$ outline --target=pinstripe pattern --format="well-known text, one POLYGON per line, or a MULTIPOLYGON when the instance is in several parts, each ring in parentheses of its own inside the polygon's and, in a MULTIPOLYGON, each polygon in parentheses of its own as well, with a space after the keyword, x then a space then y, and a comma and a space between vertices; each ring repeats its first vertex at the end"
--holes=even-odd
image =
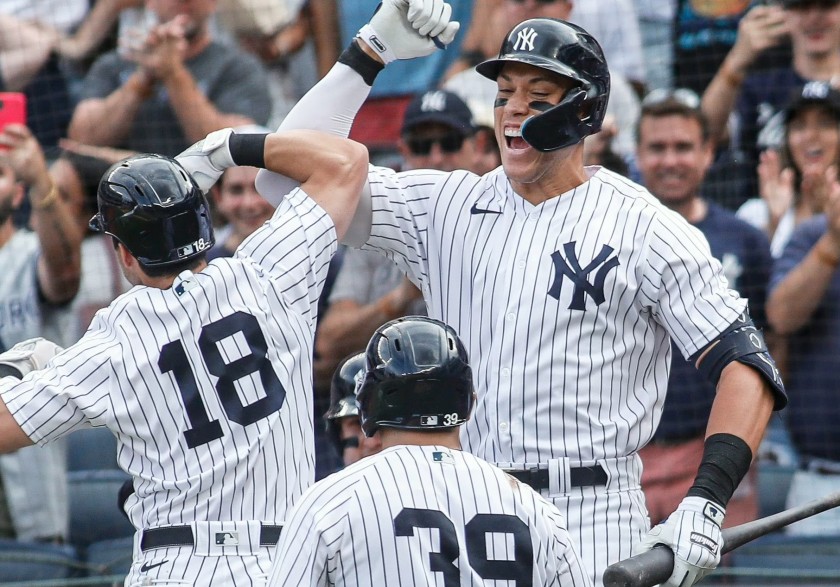
POLYGON ((571 545, 562 515, 530 489, 490 465, 466 453, 435 446, 398 446, 368 457, 310 488, 295 506, 281 540, 268 585, 355 586, 388 585, 407 587, 436 585, 479 586, 490 584, 550 586, 584 586, 591 585, 571 545), (516 553, 512 532, 481 532, 470 541, 466 527, 481 514, 503 514, 524 522, 524 538, 533 553, 526 561, 520 556, 519 570, 531 569, 531 573, 517 575, 515 581, 485 582, 494 571, 481 570, 479 559, 483 554, 492 560, 511 561, 516 553), (441 551, 448 532, 415 525, 411 535, 397 535, 398 519, 408 508, 439 512, 451 521, 457 546, 457 571, 446 581, 443 572, 430 571, 434 554, 441 551))
MULTIPOLYGON (((477 411, 461 433, 464 449, 495 464, 544 465, 551 459, 567 458, 573 467, 633 454, 650 440, 659 420, 667 386, 672 338, 686 357, 694 353, 735 320, 747 303, 730 290, 701 233, 662 205, 642 187, 604 169, 587 168, 591 179, 572 191, 535 206, 515 194, 501 168, 481 177, 464 172, 417 171, 400 173, 373 167, 369 177, 373 212, 371 234, 366 247, 390 256, 423 290, 431 316, 454 326, 469 351, 478 395, 477 411), (603 259, 619 262, 603 274, 603 303, 597 304, 594 292, 577 292, 576 282, 554 261, 586 267, 600 254, 611 250, 603 259)), ((567 514, 573 538, 579 537, 577 523, 595 535, 590 546, 580 545, 584 563, 602 570, 607 549, 598 547, 608 530, 591 529, 591 524, 605 524, 604 508, 555 502, 567 514)), ((648 522, 640 494, 609 499, 611 507, 628 511, 627 536, 607 542, 628 548, 648 522)), ((633 466, 623 482, 623 491, 638 491, 638 466, 633 466)), ((584 276, 588 287, 596 282, 601 263, 584 276)))
MULTIPOLYGON (((328 216, 299 189, 284 199, 271 220, 243 243, 234 258, 213 260, 201 273, 182 273, 169 290, 137 286, 98 313, 83 339, 56 358, 50 368, 2 393, 11 413, 34 442, 43 443, 85 425, 107 426, 119 440, 118 463, 135 478, 136 493, 126 504, 131 521, 138 529, 211 520, 255 520, 282 523, 288 506, 314 481, 314 454, 311 362, 318 299, 336 243, 334 227, 328 216), (206 327, 239 311, 254 317, 265 340, 270 368, 285 390, 283 407, 245 425, 233 421, 219 391, 220 378, 211 372, 207 353, 202 353, 198 341, 206 327), (222 437, 189 447, 183 434, 195 425, 187 415, 179 379, 158 366, 163 345, 180 340, 200 397, 200 409, 221 425, 222 437)), ((257 372, 251 372, 232 383, 239 403, 245 410, 267 395, 257 372)), ((226 366, 253 353, 241 329, 214 344, 226 366)), ((201 561, 204 569, 228 562, 201 561)), ((200 583, 209 584, 212 577, 202 570, 200 583)))

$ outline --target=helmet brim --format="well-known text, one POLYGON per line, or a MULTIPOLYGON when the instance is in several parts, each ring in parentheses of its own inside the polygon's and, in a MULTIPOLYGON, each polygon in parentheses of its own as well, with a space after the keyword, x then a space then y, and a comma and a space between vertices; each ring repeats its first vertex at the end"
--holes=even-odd
POLYGON ((496 58, 487 60, 475 66, 477 73, 495 82, 505 64, 510 63, 521 63, 534 66, 538 68, 547 70, 581 83, 582 81, 574 69, 560 62, 535 54, 522 53, 502 55, 496 58))

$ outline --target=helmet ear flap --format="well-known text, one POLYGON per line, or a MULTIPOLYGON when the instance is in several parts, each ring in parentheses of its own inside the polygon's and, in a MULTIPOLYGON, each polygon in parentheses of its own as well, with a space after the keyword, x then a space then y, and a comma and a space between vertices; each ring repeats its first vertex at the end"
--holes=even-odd
MULTIPOLYGON (((598 131, 593 129, 593 111, 596 105, 592 101, 587 99, 587 92, 582 88, 571 88, 558 104, 541 113, 526 120, 521 129, 523 139, 536 149, 543 152, 553 151, 576 144, 584 137, 598 131)), ((600 120, 595 120, 596 124, 600 130, 600 120)))

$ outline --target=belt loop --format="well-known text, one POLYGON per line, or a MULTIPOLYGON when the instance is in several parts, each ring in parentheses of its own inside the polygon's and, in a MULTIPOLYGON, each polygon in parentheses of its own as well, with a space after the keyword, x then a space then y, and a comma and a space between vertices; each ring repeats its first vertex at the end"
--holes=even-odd
POLYGON ((568 493, 570 489, 570 459, 564 456, 563 458, 549 459, 548 463, 549 483, 549 495, 560 495, 568 493))

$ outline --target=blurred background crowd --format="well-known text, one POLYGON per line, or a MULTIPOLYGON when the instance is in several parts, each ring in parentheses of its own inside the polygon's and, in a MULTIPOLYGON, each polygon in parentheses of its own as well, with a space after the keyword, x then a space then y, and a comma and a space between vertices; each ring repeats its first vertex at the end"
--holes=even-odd
MULTIPOLYGON (((369 147, 373 163, 396 168, 468 169, 480 175, 500 165, 492 119, 496 85, 475 73, 473 66, 495 54, 508 28, 529 17, 556 17, 581 25, 602 43, 613 76, 608 118, 603 131, 586 139, 586 164, 605 166, 638 182, 705 234, 732 287, 749 299, 755 321, 761 325, 782 368, 791 405, 774 419, 752 469, 729 506, 728 524, 741 523, 840 489, 840 316, 840 183, 840 0, 449 0, 462 31, 450 47, 420 60, 393 63, 379 77, 350 134, 369 147)), ((28 111, 23 125, 8 124, 0 133, 0 350, 38 334, 67 346, 82 336, 94 313, 130 287, 117 269, 110 238, 88 232, 100 176, 111 164, 136 151, 174 155, 218 128, 275 129, 295 102, 324 75, 376 7, 378 0, 0 0, 0 121, 21 93, 28 111)), ((108 452, 109 434, 82 439, 79 432, 65 443, 0 457, 0 539, 96 551, 94 543, 131 534, 116 512, 116 491, 123 479, 108 452)), ((323 298, 316 346, 315 415, 318 479, 373 450, 351 416, 330 404, 331 379, 344 358, 361 350, 377 326, 398 316, 425 312, 421 294, 387 259, 349 248, 337 254, 323 298)), ((664 415, 654 441, 643 450, 645 490, 653 523, 675 509, 697 471, 713 391, 675 351, 664 415)), ((254 167, 228 169, 212 192, 218 242, 209 257, 228 255, 273 213, 273 207, 256 192, 254 167)), ((840 514, 828 513, 789 527, 789 536, 840 537, 840 514)))

